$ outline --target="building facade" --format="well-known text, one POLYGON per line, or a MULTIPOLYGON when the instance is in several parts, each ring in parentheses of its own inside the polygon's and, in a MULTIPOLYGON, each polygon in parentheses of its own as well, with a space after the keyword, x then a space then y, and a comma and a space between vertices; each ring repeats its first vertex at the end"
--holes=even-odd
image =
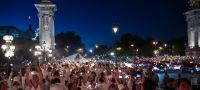
POLYGON ((0 37, 2 37, 7 34, 9 34, 13 36, 16 40, 32 40, 33 37, 35 37, 35 29, 34 31, 31 24, 30 24, 27 30, 22 30, 16 27, 12 26, 0 26, 0 37))

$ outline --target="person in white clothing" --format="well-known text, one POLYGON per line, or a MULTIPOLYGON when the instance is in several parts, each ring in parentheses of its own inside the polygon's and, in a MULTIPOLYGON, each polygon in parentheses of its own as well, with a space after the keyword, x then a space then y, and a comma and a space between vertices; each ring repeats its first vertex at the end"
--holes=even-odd
POLYGON ((28 84, 28 86, 29 90, 43 90, 43 78, 42 73, 40 69, 36 70, 39 72, 34 71, 30 72, 27 72, 25 76, 26 76, 26 81, 28 84))

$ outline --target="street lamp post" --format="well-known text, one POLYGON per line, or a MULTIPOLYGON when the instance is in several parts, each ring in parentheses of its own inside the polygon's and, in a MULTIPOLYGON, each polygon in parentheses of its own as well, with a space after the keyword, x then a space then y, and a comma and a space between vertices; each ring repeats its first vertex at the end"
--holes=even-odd
POLYGON ((4 36, 3 37, 4 42, 5 40, 5 44, 2 45, 1 48, 4 54, 4 56, 8 58, 9 59, 8 64, 12 65, 13 67, 13 64, 10 64, 10 61, 11 57, 15 56, 14 55, 15 47, 16 46, 12 45, 12 40, 13 42, 14 38, 12 35, 6 35, 4 36))
POLYGON ((10 58, 14 56, 15 47, 16 46, 12 45, 12 42, 14 39, 12 35, 6 35, 2 37, 4 38, 3 39, 6 43, 1 46, 2 49, 4 53, 4 56, 10 59, 10 58))
POLYGON ((43 53, 43 58, 45 62, 47 61, 46 56, 46 52, 47 50, 45 40, 42 44, 42 47, 43 51, 42 49, 43 53))
MULTIPOLYGON (((42 56, 45 62, 47 61, 47 54, 50 59, 53 55, 52 54, 52 50, 49 48, 47 46, 45 42, 45 40, 40 47, 40 45, 36 45, 35 48, 36 50, 34 54, 36 55, 34 56, 42 56)), ((41 60, 39 58, 39 64, 41 64, 41 60)))
MULTIPOLYGON (((114 42, 117 42, 117 33, 119 29, 119 26, 115 24, 115 26, 114 24, 112 28, 114 35, 115 41, 114 42)), ((114 49, 115 53, 115 62, 118 69, 117 60, 117 53, 115 49, 114 49)), ((115 46, 113 46, 114 48, 115 48, 115 46)), ((114 44, 115 44, 116 43, 114 43, 114 44)))
POLYGON ((159 43, 157 41, 153 41, 153 43, 152 43, 154 47, 153 53, 155 57, 156 56, 158 55, 157 45, 159 43))
POLYGON ((115 38, 115 43, 117 40, 117 33, 119 29, 119 26, 117 25, 113 25, 113 27, 112 27, 115 38))

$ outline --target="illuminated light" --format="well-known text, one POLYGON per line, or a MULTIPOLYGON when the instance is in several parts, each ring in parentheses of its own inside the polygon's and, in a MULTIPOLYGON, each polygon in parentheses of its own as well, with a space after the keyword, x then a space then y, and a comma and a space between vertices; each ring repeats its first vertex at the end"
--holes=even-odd
POLYGON ((199 67, 196 65, 195 67, 196 71, 200 71, 200 67, 199 67))
POLYGON ((49 49, 48 52, 51 53, 52 53, 52 50, 49 49))
POLYGON ((162 48, 160 45, 159 50, 163 50, 163 46, 162 48))
POLYGON ((91 53, 93 53, 93 50, 91 49, 88 51, 91 53))
POLYGON ((4 76, 6 73, 7 72, 3 72, 4 76))
POLYGON ((132 64, 130 63, 131 64, 127 63, 124 63, 126 67, 132 67, 132 64))
POLYGON ((54 56, 52 54, 48 54, 49 58, 50 57, 54 56))
POLYGON ((136 52, 139 52, 139 49, 136 49, 136 52))
POLYGON ((81 52, 84 50, 81 48, 80 48, 76 51, 81 52))
POLYGON ((12 42, 14 38, 12 37, 14 36, 9 35, 5 35, 4 37, 3 35, 3 40, 5 40, 7 42, 12 42))
POLYGON ((1 47, 4 51, 5 50, 8 48, 6 45, 2 45, 1 47))
POLYGON ((36 56, 37 56, 42 54, 43 53, 39 51, 35 51, 34 54, 36 56))
POLYGON ((164 47, 167 47, 167 44, 164 44, 164 47))
POLYGON ((154 54, 157 55, 159 54, 159 51, 158 50, 154 50, 154 54))
POLYGON ((33 63, 31 62, 30 60, 29 64, 33 63))
POLYGON ((89 84, 87 88, 92 89, 91 87, 93 86, 90 84, 89 84))
POLYGON ((15 50, 15 46, 11 45, 10 48, 11 50, 15 50))
POLYGON ((95 44, 95 48, 98 48, 100 46, 96 45, 95 44))
POLYGON ((121 51, 122 49, 123 48, 120 47, 116 48, 116 50, 121 51))
POLYGON ((127 76, 126 74, 125 78, 129 78, 128 74, 127 76))
POLYGON ((29 49, 30 52, 32 52, 32 49, 29 49))
POLYGON ((37 73, 34 71, 32 71, 31 74, 34 75, 37 73))
POLYGON ((132 47, 134 47, 134 44, 129 45, 132 47))
POLYGON ((118 30, 118 27, 113 27, 113 32, 116 34, 118 30))
POLYGON ((180 70, 181 66, 175 66, 174 69, 176 70, 180 70))
POLYGON ((158 43, 159 42, 153 41, 153 45, 157 45, 158 43))
POLYGON ((119 70, 117 70, 121 73, 123 71, 119 70))
POLYGON ((14 64, 10 64, 11 68, 13 65, 14 64))
POLYGON ((5 53, 5 57, 8 57, 9 58, 14 56, 14 52, 9 50, 5 53))
POLYGON ((42 44, 43 47, 46 47, 46 43, 45 40, 42 44))
POLYGON ((96 64, 92 63, 91 66, 92 67, 96 64))
POLYGON ((159 70, 159 68, 157 67, 153 67, 153 70, 159 70))
POLYGON ((36 45, 35 47, 38 51, 39 49, 40 51, 41 47, 40 45, 36 45))
POLYGON ((113 52, 111 52, 110 55, 113 56, 116 54, 113 52))
POLYGON ((44 27, 47 31, 48 29, 48 25, 44 25, 44 27))
POLYGON ((120 80, 122 77, 123 76, 119 76, 120 80))
POLYGON ((167 67, 168 67, 171 65, 167 64, 166 63, 167 67))

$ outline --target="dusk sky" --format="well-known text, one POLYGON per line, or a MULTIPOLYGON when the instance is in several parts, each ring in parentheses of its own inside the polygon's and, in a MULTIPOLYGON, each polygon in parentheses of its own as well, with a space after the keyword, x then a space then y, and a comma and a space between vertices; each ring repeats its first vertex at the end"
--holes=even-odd
MULTIPOLYGON (((188 8, 187 0, 52 0, 53 3, 57 4, 58 10, 55 14, 55 30, 56 34, 62 32, 73 31, 80 35, 87 48, 92 48, 96 44, 105 44, 110 45, 113 43, 114 37, 112 31, 112 24, 117 23, 120 27, 118 35, 119 38, 123 33, 130 33, 134 34, 139 35, 145 38, 151 37, 155 38, 159 40, 167 40, 183 36, 187 34, 187 28, 185 18, 186 17, 182 14, 187 11, 189 7, 188 8)), ((34 5, 40 2, 40 0, 0 0, 0 26, 9 25, 15 26, 25 31, 28 27, 29 22, 28 17, 31 16, 31 22, 33 25, 34 29, 38 29, 38 22, 37 11, 34 5)))

